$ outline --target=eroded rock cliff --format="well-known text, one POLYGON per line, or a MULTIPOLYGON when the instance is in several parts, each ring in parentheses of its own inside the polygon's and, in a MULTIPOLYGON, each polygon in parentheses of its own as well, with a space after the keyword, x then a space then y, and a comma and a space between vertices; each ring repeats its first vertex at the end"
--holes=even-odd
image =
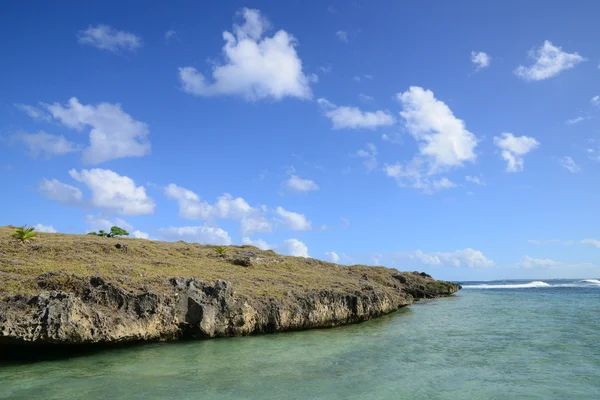
POLYGON ((250 296, 236 293, 235 288, 229 281, 220 280, 210 283, 194 278, 173 277, 160 282, 162 290, 143 288, 135 291, 101 277, 80 277, 63 273, 45 273, 34 280, 40 289, 38 294, 8 296, 0 301, 0 344, 62 344, 111 343, 137 341, 172 340, 182 338, 209 338, 328 327, 364 321, 388 313, 422 298, 432 298, 451 294, 460 289, 459 285, 435 280, 425 274, 402 273, 389 269, 387 274, 378 273, 374 282, 366 273, 357 279, 360 289, 337 288, 316 290, 290 291, 281 296, 250 296))

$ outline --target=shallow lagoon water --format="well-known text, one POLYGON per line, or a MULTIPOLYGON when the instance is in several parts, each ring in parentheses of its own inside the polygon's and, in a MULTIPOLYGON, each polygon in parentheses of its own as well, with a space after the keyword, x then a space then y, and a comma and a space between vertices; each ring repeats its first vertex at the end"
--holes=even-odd
POLYGON ((468 283, 462 291, 449 298, 426 301, 373 321, 339 328, 226 339, 154 344, 113 349, 80 356, 30 363, 0 364, 0 398, 29 399, 165 399, 488 399, 600 399, 600 283, 573 281, 545 281, 546 285, 524 282, 468 283), (480 285, 509 287, 484 287, 480 285))

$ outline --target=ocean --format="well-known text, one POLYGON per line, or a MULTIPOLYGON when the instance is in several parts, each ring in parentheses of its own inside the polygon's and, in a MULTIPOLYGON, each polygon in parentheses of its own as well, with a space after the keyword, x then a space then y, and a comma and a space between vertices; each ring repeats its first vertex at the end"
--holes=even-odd
POLYGON ((150 344, 118 348, 33 362, 13 362, 0 364, 0 399, 362 399, 600 399, 600 280, 554 280, 463 282, 463 290, 448 298, 424 301, 395 313, 365 323, 337 328, 226 339, 150 344))

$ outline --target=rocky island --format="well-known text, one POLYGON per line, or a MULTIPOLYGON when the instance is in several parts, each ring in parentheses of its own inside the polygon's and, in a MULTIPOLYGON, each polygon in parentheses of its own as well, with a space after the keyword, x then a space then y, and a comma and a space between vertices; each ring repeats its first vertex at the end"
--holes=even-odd
POLYGON ((393 269, 360 265, 344 266, 309 258, 284 256, 250 246, 230 246, 226 248, 182 242, 170 242, 49 233, 40 233, 35 241, 23 244, 10 238, 11 227, 0 227, 0 346, 110 343, 222 337, 329 327, 365 321, 394 311, 422 299, 450 295, 461 288, 455 283, 435 280, 425 273, 403 272, 393 269))

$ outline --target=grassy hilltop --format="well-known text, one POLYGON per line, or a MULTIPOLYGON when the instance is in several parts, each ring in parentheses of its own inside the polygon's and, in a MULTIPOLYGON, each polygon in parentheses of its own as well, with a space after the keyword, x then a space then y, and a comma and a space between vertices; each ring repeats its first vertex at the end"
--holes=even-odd
MULTIPOLYGON (((361 290, 367 280, 372 287, 385 286, 390 279, 390 268, 357 265, 349 267, 309 258, 283 256, 271 251, 264 251, 252 246, 228 246, 225 256, 218 254, 217 247, 183 242, 166 242, 127 238, 111 238, 94 236, 51 233, 38 233, 35 240, 22 244, 11 237, 14 227, 0 227, 0 297, 16 294, 36 294, 43 290, 36 280, 42 274, 51 272, 60 273, 57 284, 62 290, 69 290, 69 276, 100 276, 128 290, 135 291, 153 290, 160 292, 170 277, 193 277, 209 282, 221 279, 230 281, 238 294, 253 296, 280 297, 291 291, 299 293, 325 289, 361 290), (115 247, 117 243, 126 245, 127 249, 115 247)), ((412 281, 427 290, 438 293, 447 282, 434 281, 413 273, 405 275, 407 280, 412 281)))

